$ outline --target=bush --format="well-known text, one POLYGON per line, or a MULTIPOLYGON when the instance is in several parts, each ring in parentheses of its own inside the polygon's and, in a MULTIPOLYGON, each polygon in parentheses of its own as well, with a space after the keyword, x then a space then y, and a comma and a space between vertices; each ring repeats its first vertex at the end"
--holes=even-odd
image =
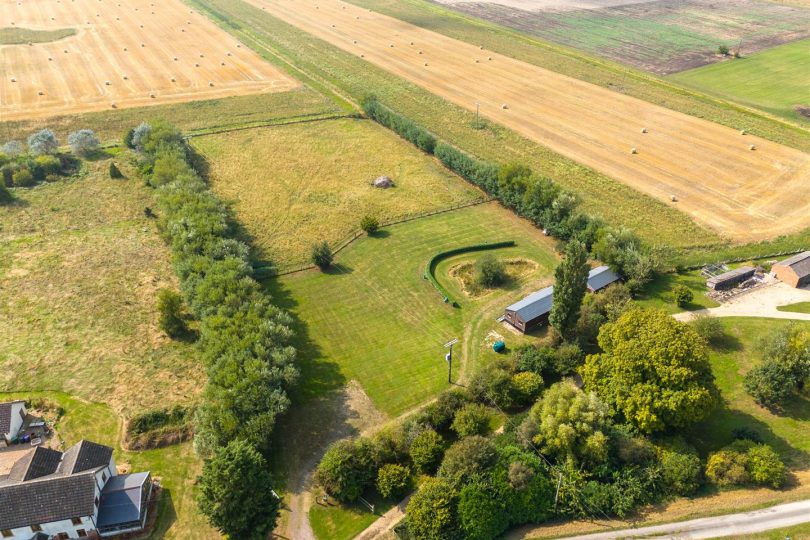
POLYGON ((62 164, 59 158, 51 155, 42 155, 35 158, 33 161, 32 173, 36 180, 43 180, 50 175, 55 175, 61 172, 62 164))
POLYGON ((508 409, 514 406, 516 399, 516 392, 512 383, 512 374, 505 369, 496 365, 491 365, 475 373, 468 384, 468 388, 471 395, 476 401, 489 404, 493 403, 500 408, 508 409))
POLYGON ((312 262, 323 271, 329 269, 333 263, 334 257, 332 250, 326 241, 315 245, 312 250, 312 262))
POLYGON ((377 489, 384 498, 399 498, 407 492, 410 486, 411 480, 411 473, 409 468, 398 464, 386 464, 379 469, 376 482, 377 489))
POLYGON ((706 471, 706 475, 709 480, 721 487, 736 486, 744 485, 750 482, 750 477, 746 467, 746 458, 744 454, 733 450, 721 450, 710 455, 707 462, 706 471))
POLYGON ((543 386, 543 380, 541 376, 533 372, 521 372, 512 376, 512 383, 518 402, 522 405, 526 405, 532 403, 541 393, 543 386))
POLYGON ((370 95, 364 98, 361 105, 368 117, 387 127, 425 152, 429 154, 433 154, 436 144, 436 138, 426 130, 411 120, 395 113, 378 102, 376 96, 370 95))
POLYGON ((115 162, 110 162, 109 168, 109 172, 110 178, 115 179, 119 179, 124 178, 124 176, 118 167, 115 162))
POLYGON ((698 335, 705 339, 709 344, 716 341, 723 337, 724 331, 722 324, 718 318, 705 314, 698 314, 690 323, 698 335))
POLYGON ((687 448, 663 448, 658 455, 661 468, 662 479, 668 493, 679 496, 688 496, 694 494, 701 485, 703 469, 703 464, 695 451, 687 448))
POLYGON ((492 540, 499 537, 509 526, 509 515, 504 505, 504 501, 485 484, 477 482, 466 486, 460 490, 458 506, 459 521, 466 540, 492 540))
POLYGON ((33 186, 36 182, 34 176, 28 168, 21 168, 12 174, 12 182, 15 187, 28 187, 33 186))
POLYGON ((497 459, 497 450, 491 441, 478 435, 474 435, 462 439, 450 447, 445 453, 444 458, 438 471, 438 476, 449 481, 452 485, 457 486, 470 481, 475 475, 483 473, 491 467, 497 459))
POLYGON ((466 180, 478 186, 488 193, 497 196, 498 192, 498 167, 494 165, 478 160, 459 150, 449 145, 442 143, 437 143, 434 152, 437 158, 447 167, 458 174, 466 180))
POLYGON ((747 463, 747 469, 752 481, 760 485, 765 485, 776 489, 783 486, 787 477, 787 469, 778 454, 769 446, 763 444, 759 444, 750 448, 746 453, 747 463))
POLYGON ((747 393, 759 404, 768 408, 779 408, 790 399, 797 383, 793 374, 787 366, 776 361, 767 361, 750 370, 744 377, 744 387, 747 393))
POLYGON ((379 221, 376 217, 370 216, 364 216, 361 221, 360 224, 361 229, 370 236, 374 235, 378 231, 380 226, 379 221))
POLYGON ((491 254, 485 254, 476 261, 475 268, 475 282, 482 287, 489 288, 498 286, 504 283, 506 279, 505 267, 501 261, 491 254))
POLYGON ((693 298, 693 294, 691 290, 686 286, 682 284, 678 284, 673 287, 672 292, 673 300, 679 308, 684 308, 692 302, 693 298))
POLYGON ((417 435, 410 444, 409 451, 409 455, 415 467, 421 472, 426 474, 430 474, 434 472, 442 459, 444 448, 444 441, 442 437, 432 429, 426 429, 417 435))
POLYGON ((462 536, 459 528, 457 512, 458 492, 450 483, 442 479, 432 478, 425 481, 411 499, 406 509, 406 521, 409 534, 415 539, 460 540, 462 536))
POLYGON ((13 198, 10 191, 6 188, 5 183, 0 178, 0 204, 5 204, 11 202, 13 198))
POLYGON ((489 424, 491 417, 489 410, 484 406, 476 403, 472 403, 466 405, 457 412, 454 419, 451 428, 461 437, 467 437, 473 435, 485 435, 489 430, 489 424))
POLYGON ((178 405, 170 409, 163 409, 151 411, 135 416, 129 421, 128 428, 129 432, 136 434, 141 434, 168 426, 174 426, 186 423, 190 418, 190 411, 184 407, 178 405))
POLYGON ((36 156, 37 155, 52 154, 58 150, 58 142, 53 132, 48 129, 44 129, 28 137, 28 146, 31 153, 36 156))
POLYGON ((725 45, 720 45, 718 48, 718 54, 722 55, 723 56, 728 56, 730 52, 729 47, 725 45))
POLYGON ((373 461, 371 444, 365 439, 352 440, 344 439, 331 445, 328 449, 318 466, 315 475, 316 482, 328 493, 340 501, 349 502, 357 500, 366 488, 371 485, 377 474, 377 470, 373 461))
POLYGON ((24 148, 23 144, 15 140, 6 142, 0 149, 0 153, 1 152, 11 158, 15 158, 24 152, 24 148))
POLYGON ((125 139, 125 143, 128 147, 139 151, 143 151, 143 144, 149 136, 151 132, 151 127, 148 123, 143 122, 128 133, 125 139))
POLYGON ((471 398, 466 391, 459 389, 451 389, 440 394, 436 402, 426 407, 423 413, 423 421, 438 431, 448 430, 455 416, 456 412, 466 404, 470 402, 471 398))
POLYGON ((158 294, 158 310, 160 314, 159 325, 162 330, 169 336, 173 338, 183 337, 188 331, 183 312, 183 305, 181 296, 177 293, 169 289, 161 289, 158 294))
POLYGON ((92 130, 84 129, 69 134, 68 138, 68 142, 74 154, 81 156, 87 156, 97 151, 100 147, 100 141, 92 130))

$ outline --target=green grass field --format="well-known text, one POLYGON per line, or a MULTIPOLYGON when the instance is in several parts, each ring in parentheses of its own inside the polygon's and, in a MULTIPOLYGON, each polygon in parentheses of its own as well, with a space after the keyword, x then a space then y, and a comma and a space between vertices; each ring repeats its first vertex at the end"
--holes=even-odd
MULTIPOLYGON (((443 344, 453 338, 461 339, 469 360, 473 362, 485 348, 486 332, 477 331, 488 327, 506 306, 521 295, 520 289, 546 282, 557 262, 550 241, 532 226, 493 203, 482 205, 388 227, 379 237, 362 239, 340 254, 337 269, 325 274, 313 270, 288 276, 270 284, 277 300, 294 313, 300 322, 298 332, 303 393, 310 398, 353 379, 359 382, 376 407, 391 417, 433 397, 448 386, 443 344), (518 241, 517 247, 497 250, 498 256, 527 258, 538 263, 538 268, 521 284, 474 301, 460 300, 461 307, 456 309, 442 302, 442 298, 423 276, 425 265, 433 254, 450 248, 509 239, 518 241)), ((449 259, 439 266, 438 278, 452 286, 442 268, 454 259, 449 259)), ((454 379, 459 378, 459 361, 454 364, 454 379)))
POLYGON ((698 271, 693 271, 683 274, 662 274, 657 276, 645 289, 636 301, 643 306, 661 309, 673 314, 685 311, 691 311, 719 306, 719 304, 707 296, 706 278, 702 277, 698 271), (677 306, 672 297, 672 290, 677 285, 686 285, 694 295, 691 303, 683 308, 677 306))
POLYGON ((783 413, 775 414, 757 405, 744 389, 742 376, 761 361, 756 350, 757 340, 777 328, 796 323, 810 330, 810 323, 768 319, 746 318, 722 318, 721 321, 727 335, 719 344, 712 347, 711 360, 714 374, 724 402, 723 406, 708 419, 690 429, 688 437, 701 451, 705 452, 719 448, 732 442, 732 429, 745 426, 756 431, 784 457, 789 465, 795 468, 807 468, 810 464, 810 399, 806 396, 797 396, 783 413))
POLYGON ((717 235, 696 225, 689 217, 668 205, 641 194, 631 188, 559 155, 505 128, 492 124, 483 129, 476 129, 475 114, 452 104, 369 63, 307 34, 241 1, 211 0, 189 0, 190 4, 209 14, 217 23, 283 69, 291 69, 285 61, 297 67, 291 73, 298 77, 299 69, 341 94, 347 94, 357 101, 370 92, 377 94, 382 102, 420 123, 438 136, 482 158, 499 163, 522 161, 581 195, 585 209, 615 224, 622 224, 633 229, 653 244, 667 244, 680 247, 714 245, 722 241, 717 235))
POLYGON ((76 30, 72 28, 68 28, 56 30, 38 30, 16 27, 8 27, 4 28, 0 28, 0 45, 13 45, 33 43, 45 43, 59 40, 76 34, 76 30))
POLYGON ((724 62, 687 71, 670 76, 672 80, 690 87, 789 119, 810 122, 810 117, 801 115, 796 109, 797 105, 804 107, 810 112, 810 40, 801 40, 738 59, 731 59, 724 62))
POLYGON ((126 416, 165 404, 193 402, 206 376, 197 367, 193 345, 168 340, 157 327, 156 292, 163 287, 177 287, 168 250, 157 234, 154 223, 143 216, 144 207, 153 205, 151 196, 139 180, 111 180, 107 173, 108 161, 88 163, 88 174, 80 179, 64 180, 30 189, 14 189, 17 204, 0 208, 0 336, 0 391, 25 390, 47 390, 62 391, 111 406, 118 413, 126 416))
POLYGON ((810 152, 810 136, 806 130, 717 100, 711 96, 674 84, 638 70, 561 45, 457 12, 433 2, 422 0, 348 0, 353 3, 457 39, 468 42, 505 55, 688 114, 710 120, 737 129, 744 127, 753 134, 810 152))
POLYGON ((153 533, 149 536, 148 540, 197 538, 202 539, 215 539, 221 537, 210 528, 204 518, 198 511, 194 500, 195 480, 201 469, 201 465, 193 450, 191 442, 165 448, 140 452, 129 452, 122 450, 119 444, 122 436, 122 424, 120 418, 107 406, 101 403, 86 401, 62 392, 18 392, 14 393, 0 393, 0 401, 15 399, 45 398, 60 405, 66 411, 54 428, 64 445, 64 449, 84 439, 113 447, 117 466, 129 464, 132 471, 150 470, 154 478, 160 479, 163 490, 159 505, 159 516, 153 533))
POLYGON ((798 303, 777 307, 778 312, 779 311, 797 313, 810 313, 810 302, 802 302, 798 303))
POLYGON ((361 219, 368 214, 385 222, 482 200, 485 195, 453 175, 439 163, 379 125, 367 120, 341 119, 227 133, 193 139, 194 148, 206 159, 209 177, 215 191, 224 199, 232 202, 241 222, 250 232, 263 255, 282 268, 309 263, 312 244, 325 240, 333 246, 359 229, 361 219), (373 187, 372 181, 382 175, 391 176, 396 186, 387 190, 373 187))
POLYGON ((66 144, 68 133, 81 129, 93 129, 104 143, 120 144, 126 131, 145 121, 162 119, 173 124, 188 134, 312 119, 346 114, 347 110, 322 94, 307 88, 286 92, 262 94, 176 104, 158 105, 140 108, 122 109, 30 120, 0 122, 0 145, 12 139, 23 141, 31 134, 45 127, 53 130, 61 143, 66 144))

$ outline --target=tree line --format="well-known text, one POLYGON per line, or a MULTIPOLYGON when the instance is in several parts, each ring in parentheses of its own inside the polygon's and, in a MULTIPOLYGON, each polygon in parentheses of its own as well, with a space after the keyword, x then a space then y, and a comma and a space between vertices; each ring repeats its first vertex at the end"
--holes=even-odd
POLYGON ((296 351, 290 344, 293 335, 290 316, 276 306, 253 277, 249 246, 238 239, 235 223, 226 207, 209 188, 194 168, 192 151, 177 128, 162 122, 141 124, 127 133, 124 143, 135 151, 139 168, 148 185, 154 188, 159 207, 157 215, 160 234, 171 248, 174 268, 180 278, 183 300, 199 323, 199 344, 208 379, 194 417, 194 448, 205 461, 200 483, 199 507, 214 527, 233 538, 264 538, 275 525, 279 502, 272 488, 267 465, 276 419, 289 408, 288 390, 295 384, 299 374, 295 366, 296 351))

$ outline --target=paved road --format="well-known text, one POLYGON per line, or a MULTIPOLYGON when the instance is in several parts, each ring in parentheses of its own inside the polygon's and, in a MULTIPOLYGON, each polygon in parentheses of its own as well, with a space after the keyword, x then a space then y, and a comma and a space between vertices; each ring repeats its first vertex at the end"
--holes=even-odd
POLYGON ((749 512, 713 517, 649 527, 622 530, 578 536, 572 538, 588 540, 647 539, 700 539, 730 537, 755 533, 792 526, 810 521, 810 499, 798 502, 783 504, 768 508, 749 512))

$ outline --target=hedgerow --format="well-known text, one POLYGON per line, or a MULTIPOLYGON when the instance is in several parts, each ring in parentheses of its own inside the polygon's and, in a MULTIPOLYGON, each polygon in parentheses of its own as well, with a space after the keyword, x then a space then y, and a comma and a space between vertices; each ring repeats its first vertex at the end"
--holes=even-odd
POLYGON ((290 316, 275 306, 253 277, 249 247, 236 238, 236 227, 227 209, 197 173, 192 163, 192 153, 178 130, 164 122, 136 128, 135 146, 139 153, 140 167, 148 184, 155 188, 160 210, 158 222, 160 233, 172 250, 174 266, 181 280, 181 289, 185 302, 199 322, 201 350, 208 376, 208 383, 202 394, 202 401, 195 414, 195 448, 202 457, 209 458, 233 440, 245 440, 262 453, 269 451, 275 421, 289 406, 287 391, 296 381, 298 372, 294 365, 295 351, 289 344, 292 336, 290 316))

